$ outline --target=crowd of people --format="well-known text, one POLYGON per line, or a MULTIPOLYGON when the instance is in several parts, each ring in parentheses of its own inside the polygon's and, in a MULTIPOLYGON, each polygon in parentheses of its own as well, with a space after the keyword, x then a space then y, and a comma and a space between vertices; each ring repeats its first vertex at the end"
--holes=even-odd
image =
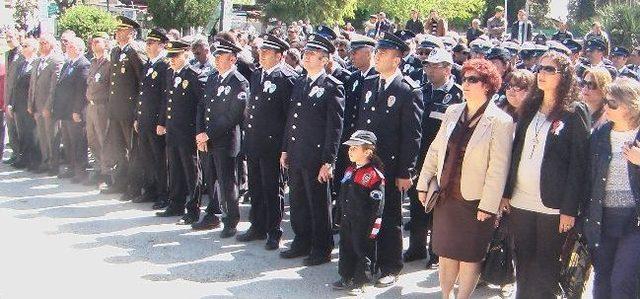
POLYGON ((220 238, 235 238, 240 242, 263 241, 267 250, 279 250, 283 232, 281 225, 287 190, 293 241, 279 256, 286 259, 301 258, 305 267, 330 262, 335 232, 339 232, 339 279, 332 287, 360 294, 367 283, 384 288, 395 284, 406 262, 425 260, 427 269, 437 266, 443 298, 450 298, 457 282, 457 298, 470 298, 479 281, 482 265, 498 222, 508 222, 515 258, 517 298, 554 298, 559 293, 560 255, 569 231, 583 232, 593 256, 595 298, 637 298, 640 243, 640 48, 613 46, 598 23, 583 41, 574 40, 565 23, 549 41, 543 34, 534 37, 523 10, 508 34, 501 6, 483 29, 476 20, 464 38, 452 32, 434 10, 424 23, 414 11, 404 30, 394 30, 383 14, 373 15, 363 34, 300 22, 276 27, 260 37, 238 29, 210 36, 181 36, 176 30, 150 29, 141 43, 139 23, 122 16, 115 34, 97 33, 90 38, 88 51, 84 40, 67 30, 58 39, 46 32, 35 38, 11 29, 4 33, 10 49, 6 54, 3 114, 12 154, 5 164, 34 173, 46 173, 100 189, 103 194, 122 194, 119 200, 153 204, 157 217, 181 217, 178 223, 200 231, 222 227, 220 238), (239 200, 250 197, 249 229, 241 234, 235 229, 241 218, 239 200), (409 201, 410 221, 402 223, 402 204, 409 201), (409 232, 409 246, 403 253, 403 225, 409 232), (202 216, 202 198, 210 199, 202 216))

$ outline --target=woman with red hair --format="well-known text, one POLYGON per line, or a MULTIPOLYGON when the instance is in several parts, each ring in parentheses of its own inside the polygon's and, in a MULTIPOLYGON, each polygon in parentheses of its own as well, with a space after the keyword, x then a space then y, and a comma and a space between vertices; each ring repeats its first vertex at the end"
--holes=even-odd
POLYGON ((481 263, 486 254, 493 230, 494 217, 498 212, 502 194, 508 174, 514 124, 511 117, 499 108, 490 100, 501 85, 501 77, 495 66, 489 61, 481 59, 472 59, 464 63, 462 70, 462 90, 466 102, 452 105, 447 109, 440 128, 428 151, 417 184, 420 200, 426 204, 427 194, 432 189, 439 188, 440 194, 433 213, 433 250, 439 257, 439 278, 444 298, 450 298, 456 280, 459 284, 457 298, 469 298, 476 286, 480 273, 481 263))

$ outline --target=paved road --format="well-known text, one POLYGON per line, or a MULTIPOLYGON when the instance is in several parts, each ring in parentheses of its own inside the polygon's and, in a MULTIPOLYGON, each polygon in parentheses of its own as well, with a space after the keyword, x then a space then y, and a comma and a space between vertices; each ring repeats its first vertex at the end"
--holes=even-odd
MULTIPOLYGON (((0 246, 0 298, 131 298, 136 295, 145 298, 216 298, 225 297, 248 298, 326 298, 345 297, 346 293, 332 291, 328 285, 337 279, 337 251, 332 263, 314 267, 301 267, 301 259, 281 260, 275 252, 264 251, 262 242, 244 243, 219 239, 219 229, 212 232, 192 232, 187 227, 174 225, 176 218, 164 219, 155 217, 148 204, 122 203, 114 196, 100 195, 97 190, 73 184, 68 181, 42 175, 35 175, 2 165, 0 169, 0 224, 2 235, 0 246)), ((397 285, 386 289, 368 288, 366 297, 389 298, 440 298, 436 270, 423 270, 423 261, 407 264, 397 285)), ((499 293, 496 289, 484 289, 476 292, 474 298, 496 298, 499 293)), ((288 219, 284 219, 285 245, 290 243, 292 235, 288 219)), ((243 221, 248 213, 249 206, 242 206, 243 221)), ((238 228, 242 231, 248 227, 248 222, 242 222, 238 228)))

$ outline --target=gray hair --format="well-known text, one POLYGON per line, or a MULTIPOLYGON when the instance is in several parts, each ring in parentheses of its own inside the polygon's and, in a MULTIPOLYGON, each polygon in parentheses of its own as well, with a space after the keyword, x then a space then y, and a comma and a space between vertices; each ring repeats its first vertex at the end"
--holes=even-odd
POLYGON ((71 37, 68 42, 74 46, 78 51, 81 54, 85 52, 86 48, 86 46, 84 40, 78 37, 71 37))

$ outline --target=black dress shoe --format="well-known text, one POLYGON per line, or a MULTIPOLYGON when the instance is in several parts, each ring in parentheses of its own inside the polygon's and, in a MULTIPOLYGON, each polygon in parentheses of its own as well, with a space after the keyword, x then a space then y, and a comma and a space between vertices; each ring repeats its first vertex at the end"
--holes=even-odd
POLYGON ((430 257, 429 261, 427 261, 426 266, 427 269, 430 269, 438 265, 439 261, 439 257, 434 254, 434 255, 430 257))
POLYGON ((211 230, 219 227, 221 223, 219 219, 216 215, 208 214, 206 214, 202 219, 201 221, 196 223, 192 224, 192 229, 197 231, 202 230, 211 230))
POLYGON ((228 228, 225 226, 222 231, 220 235, 220 238, 229 238, 235 236, 237 232, 237 229, 235 228, 230 227, 228 228))
POLYGON ((153 204, 152 209, 155 210, 159 210, 164 209, 169 206, 169 201, 163 200, 162 201, 158 201, 153 204))
POLYGON ((184 209, 177 208, 175 207, 170 206, 164 211, 158 212, 157 211, 156 216, 161 217, 168 217, 181 216, 185 214, 184 209))
POLYGON ((153 202, 156 197, 157 196, 150 194, 152 193, 146 193, 146 192, 140 196, 136 197, 132 199, 132 202, 136 203, 153 202))
POLYGON ((353 284, 352 280, 348 279, 340 279, 332 284, 332 288, 335 290, 349 290, 353 288, 353 284))
POLYGON ((179 225, 190 225, 196 223, 199 219, 199 215, 189 212, 190 213, 186 213, 177 223, 179 225))
POLYGON ((331 256, 329 255, 325 255, 327 256, 309 256, 303 259, 303 265, 308 266, 314 266, 323 264, 327 263, 331 261, 331 256))
POLYGON ((245 233, 241 234, 236 237, 236 240, 242 242, 248 242, 258 240, 263 240, 267 238, 267 237, 266 233, 262 233, 258 232, 252 227, 250 227, 245 233))
POLYGON ((275 250, 279 248, 280 238, 270 237, 268 237, 265 245, 265 249, 268 250, 275 250))
POLYGON ((309 248, 305 250, 303 249, 289 249, 284 251, 280 252, 280 256, 281 258, 290 259, 295 258, 308 256, 310 252, 309 248))
POLYGON ((427 258, 428 256, 426 249, 425 249, 421 252, 418 250, 414 250, 416 249, 409 248, 408 250, 404 252, 403 257, 404 262, 410 262, 427 258))

